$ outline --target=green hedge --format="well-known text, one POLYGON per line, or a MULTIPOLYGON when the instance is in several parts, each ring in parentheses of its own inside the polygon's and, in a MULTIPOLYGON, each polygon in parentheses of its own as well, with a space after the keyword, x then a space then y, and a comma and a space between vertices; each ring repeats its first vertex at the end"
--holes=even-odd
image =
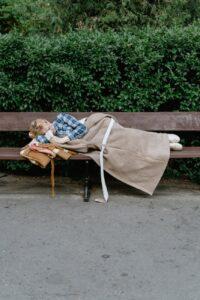
MULTIPOLYGON (((47 38, 39 36, 24 37, 16 34, 0 35, 0 111, 7 111, 200 111, 200 32, 198 26, 193 25, 186 28, 180 28, 152 30, 151 28, 135 32, 125 32, 119 33, 109 32, 105 33, 86 31, 72 32, 64 36, 47 38)), ((199 164, 199 159, 176 162, 175 175, 185 174, 200 183, 199 164)), ((182 143, 187 146, 192 140, 195 146, 200 144, 197 136, 182 134, 182 143)))

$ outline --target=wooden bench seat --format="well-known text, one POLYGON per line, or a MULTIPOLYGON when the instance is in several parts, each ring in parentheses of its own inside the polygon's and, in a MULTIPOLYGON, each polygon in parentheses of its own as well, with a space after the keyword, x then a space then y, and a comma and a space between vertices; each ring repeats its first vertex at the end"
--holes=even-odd
MULTIPOLYGON (((176 133, 180 135, 179 132, 193 132, 198 134, 200 130, 200 112, 108 112, 108 114, 115 116, 120 124, 125 127, 134 128, 149 131, 171 133, 176 133)), ((51 123, 59 112, 0 112, 0 132, 27 132, 31 121, 37 118, 43 118, 48 119, 51 123)), ((179 151, 170 151, 170 158, 176 159, 181 158, 200 158, 200 146, 188 146, 179 151)), ((21 148, 13 147, 0 147, 0 160, 23 160, 19 153, 21 148)), ((88 185, 89 179, 88 168, 90 157, 80 154, 71 157, 70 160, 84 160, 86 163, 86 170, 84 194, 84 200, 89 201, 89 190, 88 185)), ((94 112, 69 112, 78 119, 84 118, 92 114, 94 112)))
MULTIPOLYGON (((179 151, 171 151, 170 154, 170 158, 196 158, 200 157, 200 147, 183 147, 183 150, 179 151)), ((0 160, 24 160, 24 159, 19 153, 21 148, 13 148, 7 147, 3 147, 1 148, 0 149, 0 160)), ((91 158, 81 154, 78 154, 73 156, 69 159, 74 160, 91 160, 91 158)), ((55 159, 59 159, 61 158, 57 158, 55 159)))

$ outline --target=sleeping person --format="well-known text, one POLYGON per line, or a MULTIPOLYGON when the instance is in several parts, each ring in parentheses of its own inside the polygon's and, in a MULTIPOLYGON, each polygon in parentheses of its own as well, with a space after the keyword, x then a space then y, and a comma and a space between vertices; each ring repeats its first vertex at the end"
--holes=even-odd
MULTIPOLYGON (((52 123, 45 119, 37 119, 31 122, 30 128, 29 137, 33 139, 29 145, 40 143, 61 143, 61 144, 69 142, 71 140, 82 138, 87 132, 87 128, 84 124, 84 119, 78 120, 70 114, 65 113, 61 112, 52 123)), ((181 138, 175 134, 168 134, 168 137, 171 150, 182 150, 183 146, 179 143, 181 138)))
POLYGON ((51 123, 45 119, 37 119, 31 122, 30 128, 29 137, 33 139, 29 145, 41 143, 61 143, 61 144, 69 142, 71 140, 82 138, 87 132, 87 128, 84 124, 84 119, 78 121, 76 118, 69 114, 63 112, 58 114, 55 120, 51 123))

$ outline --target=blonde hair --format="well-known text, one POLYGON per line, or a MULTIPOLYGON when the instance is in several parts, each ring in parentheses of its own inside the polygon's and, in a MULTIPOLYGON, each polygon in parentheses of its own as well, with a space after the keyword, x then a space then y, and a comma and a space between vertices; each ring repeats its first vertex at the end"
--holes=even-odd
POLYGON ((41 130, 43 127, 44 126, 40 123, 45 120, 44 119, 35 119, 37 120, 33 120, 30 125, 29 130, 29 137, 33 139, 34 138, 39 134, 41 134, 41 130))

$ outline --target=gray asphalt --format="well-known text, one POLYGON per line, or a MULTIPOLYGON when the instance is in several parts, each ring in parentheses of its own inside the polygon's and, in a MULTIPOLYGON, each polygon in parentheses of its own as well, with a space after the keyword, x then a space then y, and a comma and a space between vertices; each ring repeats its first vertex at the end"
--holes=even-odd
POLYGON ((107 205, 92 201, 97 197, 101 196, 101 190, 97 183, 93 188, 91 200, 88 204, 82 202, 82 185, 80 181, 74 181, 61 177, 56 179, 56 197, 51 199, 49 191, 49 178, 43 177, 39 178, 16 176, 8 176, 0 179, 0 300, 8 300, 115 300, 200 300, 200 192, 199 185, 192 184, 186 181, 176 180, 162 180, 152 197, 122 184, 108 184, 110 199, 107 205))

